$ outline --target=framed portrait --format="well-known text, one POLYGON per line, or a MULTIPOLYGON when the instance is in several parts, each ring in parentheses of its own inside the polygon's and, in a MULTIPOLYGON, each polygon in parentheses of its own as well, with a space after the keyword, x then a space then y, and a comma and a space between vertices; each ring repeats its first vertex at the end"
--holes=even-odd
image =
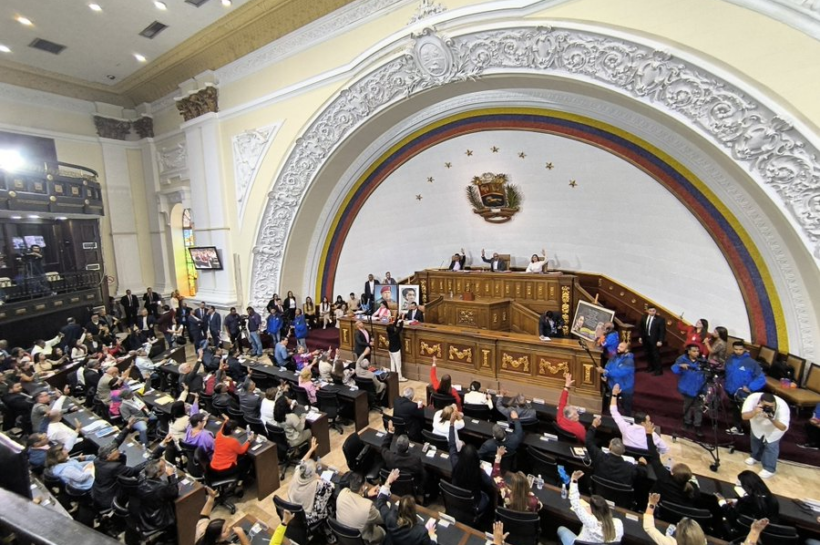
POLYGON ((413 303, 420 304, 420 289, 419 285, 399 285, 399 309, 400 313, 406 313, 409 309, 410 304, 413 303))
POLYGON ((388 309, 395 310, 398 308, 398 290, 399 286, 393 285, 382 284, 377 286, 376 285, 375 301, 376 309, 378 309, 383 300, 387 301, 388 309))
POLYGON ((604 333, 604 324, 614 321, 615 312, 611 310, 583 301, 579 301, 575 313, 570 330, 570 333, 579 337, 593 342, 604 333))

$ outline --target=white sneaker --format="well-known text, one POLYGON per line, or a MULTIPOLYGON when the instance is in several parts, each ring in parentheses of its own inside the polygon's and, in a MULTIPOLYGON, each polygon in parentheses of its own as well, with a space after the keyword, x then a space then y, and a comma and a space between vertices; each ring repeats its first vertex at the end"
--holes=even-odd
POLYGON ((753 466, 757 464, 759 462, 752 457, 748 457, 745 461, 746 464, 750 466, 753 466))
POLYGON ((774 472, 770 472, 764 469, 760 469, 762 470, 757 474, 763 479, 768 479, 776 474, 774 472))

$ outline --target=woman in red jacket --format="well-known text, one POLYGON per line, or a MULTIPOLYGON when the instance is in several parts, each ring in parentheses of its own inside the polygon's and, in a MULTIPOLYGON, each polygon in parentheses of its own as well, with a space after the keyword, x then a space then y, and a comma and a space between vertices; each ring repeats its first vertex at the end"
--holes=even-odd
POLYGON ((433 355, 433 361, 430 372, 431 385, 435 393, 446 395, 451 395, 454 399, 460 411, 462 407, 462 401, 457 390, 451 386, 451 377, 448 373, 442 377, 441 381, 437 380, 436 365, 436 357, 433 355))
POLYGON ((686 338, 685 342, 685 346, 692 345, 696 345, 700 350, 700 355, 707 358, 709 354, 709 350, 704 341, 708 335, 709 329, 709 325, 707 319, 698 319, 694 326, 688 326, 679 320, 677 326, 679 331, 685 334, 686 338))
POLYGON ((221 478, 234 475, 238 475, 240 482, 245 480, 251 463, 249 458, 246 454, 254 439, 254 432, 249 434, 244 444, 234 437, 235 431, 238 427, 237 421, 230 419, 224 422, 221 429, 215 436, 214 451, 210 464, 210 468, 215 477, 221 478))

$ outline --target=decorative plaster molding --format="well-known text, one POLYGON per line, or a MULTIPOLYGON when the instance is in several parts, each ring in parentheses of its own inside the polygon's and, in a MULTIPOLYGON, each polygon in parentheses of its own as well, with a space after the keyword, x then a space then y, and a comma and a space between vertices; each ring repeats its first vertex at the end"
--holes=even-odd
POLYGON ((201 90, 191 93, 186 96, 175 99, 177 108, 182 115, 185 122, 192 120, 208 113, 216 113, 219 111, 218 102, 218 89, 214 86, 208 85, 201 90))
POLYGON ((137 135, 140 139, 147 138, 153 138, 154 136, 153 119, 149 116, 142 116, 141 118, 132 122, 132 128, 137 135))
POLYGON ((431 17, 444 12, 447 8, 441 4, 435 3, 431 0, 419 0, 420 4, 415 15, 409 21, 408 25, 411 25, 417 22, 431 17))
POLYGON ((724 0, 731 3, 757 12, 779 21, 816 39, 820 40, 820 0, 724 0))
POLYGON ((117 140, 126 140, 131 131, 131 122, 126 120, 115 119, 94 115, 93 120, 99 137, 117 140))
POLYGON ((96 108, 93 102, 73 98, 5 83, 0 83, 0 100, 8 100, 28 104, 39 107, 55 109, 69 112, 87 114, 93 114, 96 108))
POLYGON ((173 147, 157 149, 157 163, 159 168, 159 172, 163 177, 187 169, 187 147, 185 141, 181 141, 173 147))
POLYGON ((234 155, 234 169, 239 218, 240 224, 243 221, 248 195, 252 182, 255 178, 263 158, 266 154, 276 134, 283 124, 281 122, 258 129, 249 130, 237 135, 232 138, 232 144, 234 155))
MULTIPOLYGON (((264 296, 278 290, 285 245, 302 195, 339 144, 373 114, 414 93, 458 81, 513 72, 561 76, 601 86, 635 99, 687 124, 746 169, 761 186, 777 194, 810 251, 820 259, 820 165, 817 161, 818 151, 809 143, 809 139, 785 120, 708 69, 636 41, 567 26, 561 29, 530 26, 468 32, 456 37, 436 39, 442 53, 452 60, 448 66, 433 65, 412 42, 402 55, 393 56, 342 90, 299 138, 271 190, 258 233, 251 284, 253 304, 264 305, 264 296)), ((431 30, 418 37, 435 36, 431 30)))

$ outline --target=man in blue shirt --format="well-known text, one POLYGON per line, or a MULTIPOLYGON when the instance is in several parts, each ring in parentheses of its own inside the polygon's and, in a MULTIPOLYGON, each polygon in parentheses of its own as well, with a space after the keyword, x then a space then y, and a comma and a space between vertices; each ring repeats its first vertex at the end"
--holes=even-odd
POLYGON ((808 439, 807 443, 802 444, 798 444, 798 447, 803 449, 816 450, 820 449, 820 403, 818 403, 815 408, 814 413, 809 421, 805 425, 805 429, 808 439))
POLYGON ((701 351, 697 345, 691 344, 687 346, 687 353, 680 356, 672 367, 672 373, 679 375, 678 390, 684 400, 683 410, 684 416, 684 430, 692 429, 693 423, 697 437, 704 437, 701 429, 703 410, 703 401, 700 395, 705 382, 705 376, 701 371, 699 355, 701 351))
POLYGON ((607 363, 603 371, 603 377, 607 382, 609 392, 611 392, 616 384, 620 386, 620 391, 621 411, 624 415, 631 416, 632 410, 632 401, 634 392, 635 376, 635 371, 634 356, 630 353, 628 343, 624 342, 620 342, 617 346, 616 353, 607 363))
POLYGON ((248 306, 246 310, 248 314, 247 323, 251 344, 251 350, 250 355, 258 358, 263 355, 263 348, 260 335, 260 331, 262 321, 260 314, 256 313, 253 307, 248 306))
POLYGON ((288 339, 287 337, 283 337, 280 342, 278 342, 275 348, 274 356, 276 365, 281 368, 287 367, 293 370, 295 367, 290 356, 287 349, 288 339))
POLYGON ((741 408, 744 401, 749 394, 762 390, 766 383, 766 379, 760 366, 749 354, 742 341, 734 341, 733 346, 733 353, 727 360, 725 366, 726 377, 725 378, 724 389, 730 400, 730 410, 732 414, 732 421, 733 427, 725 431, 731 435, 744 435, 742 423, 741 408))

